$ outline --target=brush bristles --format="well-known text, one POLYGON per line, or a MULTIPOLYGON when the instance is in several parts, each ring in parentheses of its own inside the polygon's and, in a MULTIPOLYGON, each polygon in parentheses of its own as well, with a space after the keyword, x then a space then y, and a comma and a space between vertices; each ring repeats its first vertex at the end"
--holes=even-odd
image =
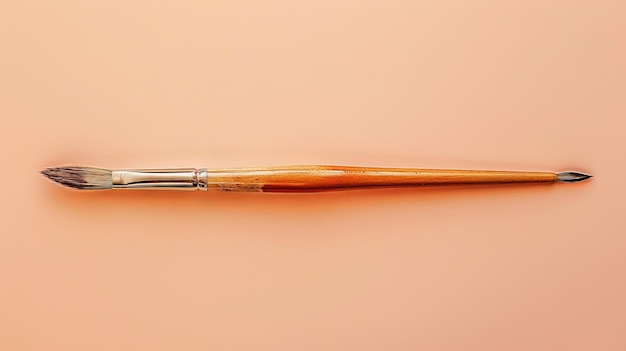
POLYGON ((112 189, 112 173, 110 170, 87 167, 56 167, 54 168, 48 168, 42 171, 41 173, 50 179, 65 186, 77 189, 95 190, 108 189, 112 189))

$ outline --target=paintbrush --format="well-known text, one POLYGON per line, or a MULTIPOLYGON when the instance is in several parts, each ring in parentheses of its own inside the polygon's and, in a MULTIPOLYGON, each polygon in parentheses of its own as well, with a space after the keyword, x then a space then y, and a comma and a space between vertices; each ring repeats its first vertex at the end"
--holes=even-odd
POLYGON ((220 169, 126 169, 112 170, 89 167, 66 167, 46 168, 41 173, 50 179, 67 187, 84 190, 131 189, 161 189, 248 192, 317 192, 339 190, 382 188, 402 188, 432 186, 465 185, 525 184, 536 183, 573 183, 588 179, 593 176, 583 173, 570 171, 557 173, 553 172, 453 170, 400 168, 385 168, 330 166, 285 166, 279 167, 220 169))

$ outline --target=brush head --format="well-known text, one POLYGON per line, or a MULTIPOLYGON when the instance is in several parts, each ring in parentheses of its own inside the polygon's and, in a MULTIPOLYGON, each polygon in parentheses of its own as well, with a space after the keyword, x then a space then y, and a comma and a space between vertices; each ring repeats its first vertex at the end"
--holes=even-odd
POLYGON ((54 168, 47 168, 40 172, 48 178, 58 183, 71 188, 83 190, 95 190, 112 189, 112 170, 88 167, 56 167, 54 168))

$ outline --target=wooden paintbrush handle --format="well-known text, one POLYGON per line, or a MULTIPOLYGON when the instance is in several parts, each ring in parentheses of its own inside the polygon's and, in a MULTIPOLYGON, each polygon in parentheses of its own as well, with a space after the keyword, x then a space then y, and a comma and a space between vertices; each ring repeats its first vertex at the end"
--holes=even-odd
POLYGON ((346 167, 342 166, 287 166, 281 167, 226 169, 207 170, 208 178, 207 186, 208 190, 247 192, 316 192, 323 191, 394 187, 414 187, 444 185, 494 184, 527 183, 550 183, 556 181, 556 174, 551 172, 527 172, 425 169, 395 168, 346 167))

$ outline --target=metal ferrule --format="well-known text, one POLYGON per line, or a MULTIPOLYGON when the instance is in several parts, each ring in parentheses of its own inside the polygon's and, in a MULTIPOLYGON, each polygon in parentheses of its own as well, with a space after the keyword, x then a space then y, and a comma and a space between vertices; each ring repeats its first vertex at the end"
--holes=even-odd
POLYGON ((185 169, 147 169, 125 170, 112 170, 112 185, 113 189, 121 188, 128 189, 151 189, 184 190, 207 190, 207 183, 208 177, 206 169, 198 169, 189 168, 185 169))

